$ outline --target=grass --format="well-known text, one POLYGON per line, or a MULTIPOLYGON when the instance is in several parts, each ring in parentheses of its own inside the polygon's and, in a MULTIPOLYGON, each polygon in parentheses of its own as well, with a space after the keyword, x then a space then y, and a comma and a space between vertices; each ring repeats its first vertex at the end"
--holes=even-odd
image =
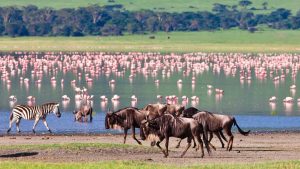
POLYGON ((10 145, 8 146, 4 145, 0 146, 0 150, 32 150, 36 149, 41 150, 55 150, 59 149, 72 150, 77 150, 90 148, 107 149, 123 149, 140 150, 151 151, 152 149, 148 147, 138 146, 131 145, 125 144, 121 144, 101 143, 63 143, 61 144, 38 144, 18 145, 10 145))
POLYGON ((150 39, 148 35, 127 35, 121 36, 99 37, 94 36, 86 37, 20 37, 16 38, 4 37, 0 37, 0 51, 4 52, 13 51, 94 51, 117 52, 130 52, 134 51, 143 52, 174 52, 178 53, 189 52, 295 52, 300 53, 300 30, 272 30, 268 29, 263 31, 259 31, 255 33, 250 33, 245 31, 234 29, 232 30, 209 32, 205 31, 199 32, 173 32, 169 33, 161 32, 154 34, 155 39, 150 39))
MULTIPOLYGON (((30 4, 33 4, 39 7, 51 7, 56 9, 67 8, 76 8, 84 6, 88 6, 94 4, 105 5, 122 4, 125 9, 129 10, 134 11, 142 9, 148 9, 158 11, 178 12, 189 11, 210 11, 212 8, 214 3, 218 3, 230 5, 237 5, 239 1, 235 0, 113 0, 116 2, 112 3, 107 0, 74 0, 70 1, 54 0, 49 1, 47 0, 1 0, 0 6, 9 6, 13 5, 22 6, 26 6, 30 4)), ((296 13, 300 8, 300 0, 290 0, 282 2, 282 0, 251 0, 252 4, 249 8, 254 7, 258 9, 262 9, 262 2, 268 2, 268 6, 269 10, 255 10, 256 13, 267 13, 275 9, 280 8, 284 8, 292 10, 293 13, 296 13)))
POLYGON ((274 162, 262 163, 240 164, 201 164, 201 160, 198 160, 200 164, 196 164, 191 166, 175 166, 171 165, 155 164, 143 162, 127 161, 113 161, 93 163, 52 163, 30 162, 24 162, 8 161, 0 162, 0 169, 26 169, 30 168, 49 169, 71 169, 75 168, 86 169, 111 169, 109 168, 118 169, 128 169, 126 168, 135 169, 150 169, 154 168, 169 169, 237 169, 241 168, 246 169, 294 169, 300 167, 300 161, 296 161, 274 162))

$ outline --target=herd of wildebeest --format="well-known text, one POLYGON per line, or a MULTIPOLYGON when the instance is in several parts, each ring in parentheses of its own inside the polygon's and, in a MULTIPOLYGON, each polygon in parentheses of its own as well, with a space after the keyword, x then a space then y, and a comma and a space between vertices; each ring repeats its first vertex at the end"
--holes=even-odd
POLYGON ((214 135, 217 136, 223 148, 225 147, 223 141, 227 141, 227 150, 231 152, 233 145, 233 141, 234 137, 231 131, 232 126, 235 125, 240 133, 245 136, 249 134, 250 130, 246 132, 239 127, 234 117, 227 115, 217 114, 207 111, 202 111, 192 107, 185 109, 185 107, 180 105, 155 103, 157 104, 148 104, 142 110, 134 107, 127 107, 114 112, 108 111, 105 118, 105 125, 106 129, 124 129, 124 144, 126 141, 127 133, 130 128, 132 131, 132 137, 138 144, 142 144, 135 136, 135 128, 140 128, 140 136, 143 141, 147 139, 151 141, 151 146, 157 146, 163 153, 166 158, 169 154, 168 149, 170 137, 175 137, 181 139, 176 147, 179 148, 181 140, 187 138, 187 146, 181 155, 183 157, 191 145, 193 140, 195 150, 201 149, 201 157, 204 157, 203 141, 209 155, 211 152, 210 148, 217 149, 210 143, 214 135), (165 139, 165 150, 160 145, 160 143, 165 139), (223 134, 223 129, 229 137, 228 141, 223 134))
MULTIPOLYGON (((250 131, 245 132, 239 127, 234 117, 227 115, 216 114, 208 111, 202 111, 192 107, 185 109, 184 106, 176 104, 164 104, 158 103, 154 104, 147 104, 144 108, 140 109, 133 107, 126 107, 114 112, 108 111, 105 117, 105 129, 124 129, 124 144, 126 141, 127 133, 130 128, 132 131, 132 136, 135 141, 140 144, 142 143, 135 137, 135 129, 140 127, 140 136, 143 141, 147 139, 151 141, 151 146, 156 145, 163 153, 166 158, 168 155, 169 137, 175 137, 181 139, 176 147, 179 147, 181 140, 187 138, 188 145, 181 155, 183 157, 193 141, 195 150, 201 149, 201 157, 204 157, 204 152, 203 141, 209 155, 211 152, 210 148, 217 149, 210 143, 214 135, 217 136, 224 149, 225 146, 223 141, 227 141, 227 150, 231 152, 233 145, 233 141, 234 137, 231 131, 233 125, 237 126, 238 131, 243 135, 248 135, 250 131), (165 151, 159 144, 165 139, 165 151), (228 141, 223 133, 223 129, 229 137, 228 141)), ((14 122, 16 123, 17 131, 20 132, 19 124, 22 118, 28 120, 35 120, 32 130, 35 134, 35 127, 39 120, 42 119, 45 126, 51 134, 51 131, 46 121, 46 115, 52 112, 58 117, 61 116, 58 103, 47 103, 39 106, 18 105, 14 107, 10 115, 9 129, 6 132, 9 133, 14 122)), ((90 117, 90 121, 92 121, 93 108, 88 105, 82 105, 78 110, 74 111, 75 121, 88 121, 88 117, 90 117)))

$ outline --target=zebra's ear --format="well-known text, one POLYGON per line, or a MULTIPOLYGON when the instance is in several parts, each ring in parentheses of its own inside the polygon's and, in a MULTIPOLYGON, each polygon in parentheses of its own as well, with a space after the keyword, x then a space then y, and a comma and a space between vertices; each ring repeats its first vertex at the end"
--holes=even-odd
POLYGON ((57 106, 58 107, 59 107, 59 103, 55 105, 57 106))

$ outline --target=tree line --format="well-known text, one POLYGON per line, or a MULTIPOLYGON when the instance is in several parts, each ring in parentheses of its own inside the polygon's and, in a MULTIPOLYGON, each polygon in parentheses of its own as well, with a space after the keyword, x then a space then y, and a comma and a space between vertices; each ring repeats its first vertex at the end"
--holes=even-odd
MULTIPOLYGON (((214 4, 212 11, 186 12, 179 13, 173 12, 160 12, 148 10, 132 11, 125 10, 122 5, 113 5, 103 6, 93 5, 86 7, 82 7, 75 9, 67 8, 61 9, 43 8, 39 8, 33 5, 26 6, 20 8, 12 6, 6 7, 0 7, 0 36, 75 36, 98 35, 102 36, 121 35, 124 33, 136 34, 148 32, 165 31, 165 32, 176 31, 189 31, 212 30, 228 29, 236 27, 240 29, 247 30, 252 32, 256 31, 256 27, 263 24, 275 29, 300 29, 300 10, 293 16, 290 10, 282 8, 274 10, 268 14, 256 14, 252 11, 259 9, 248 9, 250 1, 244 0, 239 3, 240 8, 236 5, 230 6, 218 3, 214 4)), ((262 10, 267 8, 267 4, 265 4, 262 10)))

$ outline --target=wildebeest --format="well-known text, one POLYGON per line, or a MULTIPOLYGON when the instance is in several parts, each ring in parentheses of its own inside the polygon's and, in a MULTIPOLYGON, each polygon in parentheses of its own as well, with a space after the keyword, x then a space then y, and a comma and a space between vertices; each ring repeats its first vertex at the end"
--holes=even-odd
POLYGON ((233 123, 236 127, 237 125, 238 130, 241 134, 246 136, 249 134, 250 130, 246 132, 241 129, 238 125, 234 117, 228 116, 229 115, 213 114, 215 113, 201 111, 194 115, 192 117, 200 123, 201 123, 204 129, 204 132, 210 131, 213 132, 219 132, 223 130, 224 129, 226 133, 229 137, 229 140, 227 146, 227 150, 230 151, 232 150, 234 136, 232 134, 231 130, 233 123))
POLYGON ((156 118, 162 115, 166 112, 167 108, 167 105, 158 103, 154 104, 149 104, 143 108, 143 110, 148 111, 147 118, 149 120, 156 118))
POLYGON ((136 109, 138 108, 131 107, 127 107, 114 112, 109 112, 106 114, 105 121, 105 125, 106 129, 114 129, 118 127, 124 129, 124 143, 125 145, 127 135, 127 131, 130 129, 132 129, 132 136, 134 140, 140 144, 142 143, 140 141, 136 139, 135 134, 135 128, 140 128, 141 121, 146 119, 146 117, 147 111, 136 109))
MULTIPOLYGON (((191 142, 193 138, 197 140, 198 144, 197 151, 201 146, 201 157, 205 156, 204 155, 203 144, 200 134, 203 133, 203 127, 196 120, 189 118, 184 118, 180 117, 176 118, 173 115, 169 114, 163 114, 163 115, 154 119, 150 120, 144 120, 141 124, 141 138, 144 140, 151 137, 151 135, 154 135, 160 139, 156 142, 156 146, 163 152, 165 157, 169 156, 168 155, 168 152, 169 138, 172 137, 182 138, 181 139, 187 138, 188 145, 181 155, 182 158, 191 145, 191 142), (162 149, 160 145, 160 143, 166 138, 165 145, 166 150, 162 149)), ((208 153, 210 153, 210 149, 206 137, 203 137, 205 145, 207 149, 208 153)))
POLYGON ((175 104, 168 104, 166 105, 167 107, 166 112, 173 115, 174 116, 180 116, 181 113, 182 115, 183 110, 184 112, 185 107, 181 105, 175 104))
MULTIPOLYGON (((190 108, 185 109, 180 116, 183 117, 189 118, 193 118, 193 115, 197 114, 199 111, 198 109, 194 107, 190 107, 190 108)), ((208 139, 208 140, 210 143, 213 137, 213 133, 217 136, 222 146, 223 149, 225 146, 225 145, 222 140, 222 138, 227 142, 226 136, 225 138, 222 131, 221 129, 221 131, 211 132, 209 132, 210 136, 208 139)), ((180 146, 181 140, 180 140, 177 145, 176 147, 178 148, 180 146)))
POLYGON ((90 122, 92 122, 93 116, 92 118, 93 108, 91 106, 86 105, 82 106, 79 110, 74 111, 73 113, 75 116, 75 121, 82 121, 84 117, 84 119, 86 123, 87 121, 88 116, 90 116, 90 122))

